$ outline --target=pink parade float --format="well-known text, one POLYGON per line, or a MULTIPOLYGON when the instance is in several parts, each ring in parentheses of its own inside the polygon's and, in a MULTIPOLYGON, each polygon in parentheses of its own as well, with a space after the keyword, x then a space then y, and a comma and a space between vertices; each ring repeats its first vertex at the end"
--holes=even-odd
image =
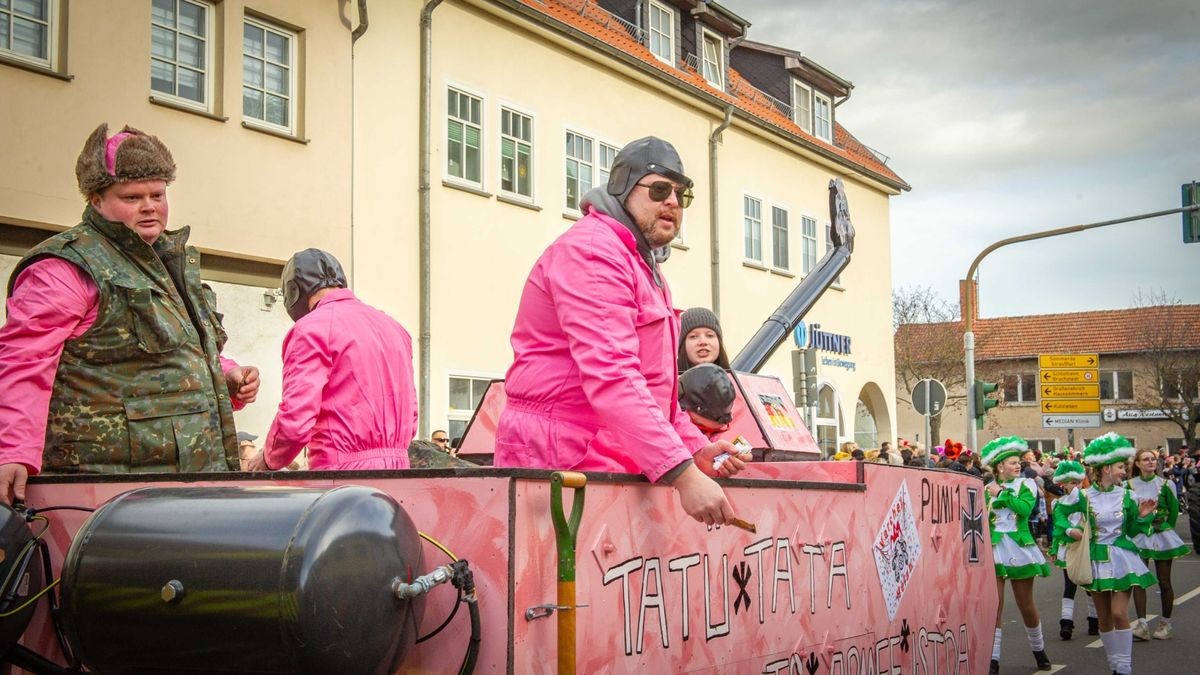
MULTIPOLYGON (((625 474, 585 474, 467 465, 397 471, 43 476, 30 480, 26 504, 0 523, 0 653, 19 671, 39 673, 102 673, 681 672, 820 674, 985 672, 990 658, 997 600, 982 484, 967 474, 869 463, 820 461, 820 451, 779 379, 753 374, 849 260, 853 237, 840 184, 831 181, 831 213, 840 241, 732 363, 737 396, 728 438, 742 436, 754 448, 755 462, 723 485, 743 527, 706 528, 684 514, 672 489, 625 474)), ((487 465, 504 398, 502 385, 492 383, 464 436, 460 456, 487 465)))

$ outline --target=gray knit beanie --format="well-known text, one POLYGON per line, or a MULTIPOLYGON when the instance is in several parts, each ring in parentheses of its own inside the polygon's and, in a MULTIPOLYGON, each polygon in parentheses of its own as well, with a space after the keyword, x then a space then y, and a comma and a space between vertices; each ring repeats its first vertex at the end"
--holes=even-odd
POLYGON ((687 309, 681 316, 680 341, 678 351, 678 369, 680 373, 692 366, 687 357, 685 346, 686 337, 692 331, 698 328, 708 328, 714 331, 719 341, 719 350, 716 364, 723 369, 729 369, 729 362, 725 348, 724 339, 718 318, 711 310, 701 307, 687 309))

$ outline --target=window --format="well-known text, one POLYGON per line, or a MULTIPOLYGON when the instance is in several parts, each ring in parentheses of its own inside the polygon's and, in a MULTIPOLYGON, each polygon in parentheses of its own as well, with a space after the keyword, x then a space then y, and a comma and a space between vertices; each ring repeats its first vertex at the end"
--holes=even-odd
POLYGON ((53 15, 54 8, 51 0, 0 0, 0 53, 12 56, 21 61, 52 68, 53 15))
POLYGON ((1133 400, 1132 371, 1101 371, 1099 380, 1100 396, 1101 400, 1133 400))
POLYGON ((594 143, 593 139, 568 131, 566 135, 565 160, 566 178, 566 208, 575 211, 580 210, 580 201, 583 195, 592 188, 594 171, 593 149, 594 143))
POLYGON ((492 380, 487 377, 449 376, 449 404, 447 432, 452 441, 461 437, 465 431, 467 425, 492 380))
POLYGON ((840 407, 836 391, 830 385, 824 384, 819 387, 815 425, 817 433, 816 440, 821 450, 823 458, 831 458, 837 451, 837 439, 841 436, 840 407))
POLYGON ((810 87, 797 81, 793 81, 793 112, 796 124, 802 128, 805 132, 812 133, 812 91, 810 87))
POLYGON ((761 200, 748 196, 744 196, 744 254, 747 259, 762 262, 762 239, 761 200))
POLYGON ((817 238, 816 232, 817 224, 815 219, 807 217, 802 217, 802 270, 803 274, 808 274, 814 269, 816 264, 817 238))
POLYGON ((778 207, 772 207, 772 266, 783 271, 789 269, 789 263, 788 248, 789 244, 788 225, 788 211, 778 207))
POLYGON ((532 117, 508 109, 501 108, 501 164, 500 177, 501 191, 532 199, 532 117))
POLYGON ((833 138, 832 133, 832 103, 830 98, 818 93, 813 98, 814 102, 813 111, 814 123, 813 134, 819 138, 831 143, 833 138))
POLYGON ((1054 453, 1056 449, 1057 441, 1053 439, 1027 439, 1027 444, 1030 449, 1038 451, 1043 456, 1049 455, 1054 453))
POLYGON ((596 186, 606 186, 609 180, 609 173, 619 148, 600 142, 598 145, 598 158, 597 175, 596 186))
POLYGON ((1162 381, 1162 395, 1165 400, 1185 400, 1194 401, 1200 394, 1200 370, 1191 369, 1176 370, 1162 381))
POLYGON ((447 172, 449 176, 482 186, 482 155, 481 151, 482 123, 482 99, 448 87, 447 116, 447 172))
POLYGON ((706 81, 719 89, 724 89, 724 41, 718 36, 706 30, 702 30, 702 75, 706 81))
POLYGON ((878 430, 875 416, 869 403, 860 398, 856 403, 854 441, 860 448, 878 448, 878 430))
POLYGON ((1037 378, 1036 373, 1021 373, 1005 375, 1003 379, 1003 400, 1005 404, 1018 403, 1032 403, 1037 401, 1037 378))
POLYGON ((243 42, 243 118, 254 126, 261 126, 291 134, 295 132, 295 118, 296 64, 295 53, 297 38, 296 34, 264 22, 248 18, 244 21, 243 42))
POLYGON ((193 0, 152 0, 151 49, 151 90, 180 103, 206 111, 211 107, 211 85, 210 68, 212 49, 211 35, 214 10, 210 4, 193 0))
POLYGON ((649 47, 654 56, 670 65, 674 66, 674 29, 675 15, 671 9, 655 0, 649 2, 648 23, 649 47))

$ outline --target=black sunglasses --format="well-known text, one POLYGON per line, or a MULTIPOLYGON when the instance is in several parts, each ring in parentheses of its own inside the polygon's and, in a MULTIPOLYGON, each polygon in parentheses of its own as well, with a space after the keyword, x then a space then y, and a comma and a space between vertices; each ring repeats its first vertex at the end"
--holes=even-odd
POLYGON ((447 438, 434 438, 431 440, 435 443, 445 443, 449 441, 449 439, 447 438))
POLYGON ((681 207, 686 209, 690 204, 694 196, 690 187, 682 186, 677 186, 667 181, 655 181, 649 184, 643 183, 637 183, 637 185, 648 188, 649 197, 654 201, 661 202, 667 199, 671 192, 674 192, 681 207))

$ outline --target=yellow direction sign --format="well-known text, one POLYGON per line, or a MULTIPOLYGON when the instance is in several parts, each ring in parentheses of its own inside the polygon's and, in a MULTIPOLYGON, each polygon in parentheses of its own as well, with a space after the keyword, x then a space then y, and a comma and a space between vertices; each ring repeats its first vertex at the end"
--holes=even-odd
POLYGON ((1041 410, 1043 414, 1088 413, 1100 413, 1100 401, 1097 399, 1084 399, 1080 400, 1066 399, 1061 400, 1057 399, 1051 399, 1041 401, 1041 410))
POLYGON ((1099 398, 1099 384, 1045 384, 1040 387, 1041 398, 1046 399, 1059 399, 1063 398, 1072 399, 1076 399, 1099 398))
POLYGON ((1039 382, 1041 385, 1050 384, 1059 384, 1070 383, 1087 384, 1099 382, 1099 371, 1095 369, 1089 369, 1085 370, 1041 370, 1039 376, 1039 382))
POLYGON ((1099 362, 1099 358, 1097 354, 1043 354, 1039 356, 1039 368, 1043 369, 1052 368, 1083 368, 1087 369, 1098 368, 1099 362))

